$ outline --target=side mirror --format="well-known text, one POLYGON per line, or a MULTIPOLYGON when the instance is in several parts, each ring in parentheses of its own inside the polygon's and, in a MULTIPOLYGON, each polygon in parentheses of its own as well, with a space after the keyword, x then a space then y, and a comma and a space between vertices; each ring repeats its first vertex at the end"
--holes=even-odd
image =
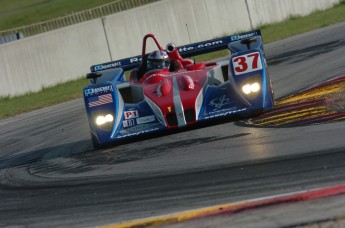
POLYGON ((173 52, 176 50, 176 45, 173 43, 169 43, 168 45, 167 43, 166 50, 168 53, 173 52))
POLYGON ((86 78, 91 80, 92 78, 93 80, 93 84, 96 84, 97 80, 97 78, 101 77, 102 75, 102 73, 100 72, 90 72, 92 73, 88 73, 86 76, 86 78))

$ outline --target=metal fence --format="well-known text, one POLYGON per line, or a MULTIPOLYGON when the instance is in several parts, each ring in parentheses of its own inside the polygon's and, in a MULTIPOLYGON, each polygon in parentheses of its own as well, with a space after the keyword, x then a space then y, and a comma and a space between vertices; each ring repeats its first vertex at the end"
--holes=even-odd
POLYGON ((45 32, 64 27, 82 22, 93 19, 101 17, 118 12, 126 10, 154 2, 158 1, 160 0, 118 0, 111 3, 106 4, 98 7, 87 10, 74 13, 61 17, 46 21, 26 26, 19 27, 11 30, 0 31, 0 37, 8 36, 14 34, 21 33, 25 37, 45 32))

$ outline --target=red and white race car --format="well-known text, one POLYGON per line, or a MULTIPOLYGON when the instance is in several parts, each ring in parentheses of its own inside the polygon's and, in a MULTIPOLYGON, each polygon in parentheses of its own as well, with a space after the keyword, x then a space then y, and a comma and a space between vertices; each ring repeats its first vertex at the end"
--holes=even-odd
POLYGON ((87 76, 90 80, 90 85, 84 88, 84 98, 86 110, 89 121, 93 143, 96 148, 125 139, 168 129, 184 127, 203 121, 230 116, 246 116, 266 111, 273 108, 274 104, 273 93, 267 72, 261 35, 259 30, 192 44, 185 46, 177 47, 172 43, 168 43, 165 50, 153 34, 146 35, 143 40, 143 46, 141 55, 120 60, 92 66, 91 71, 87 76), (232 53, 227 63, 208 62, 196 62, 182 57, 197 55, 226 48, 232 53), (146 44, 148 39, 152 39, 156 44, 158 50, 146 54, 146 44), (124 71, 131 70, 129 82, 125 79, 124 71))

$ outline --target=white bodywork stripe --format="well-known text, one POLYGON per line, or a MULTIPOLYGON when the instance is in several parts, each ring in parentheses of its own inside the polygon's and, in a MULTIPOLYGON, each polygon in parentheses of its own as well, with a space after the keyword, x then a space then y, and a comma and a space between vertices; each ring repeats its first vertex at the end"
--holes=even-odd
POLYGON ((177 117, 178 127, 181 127, 186 125, 185 115, 184 114, 184 110, 181 99, 178 85, 176 77, 177 76, 173 76, 173 100, 176 117, 177 117))
POLYGON ((117 134, 117 130, 120 124, 121 119, 123 114, 124 106, 124 102, 122 97, 118 89, 116 89, 118 101, 119 106, 118 107, 118 111, 115 112, 115 125, 112 132, 111 137, 112 139, 117 134))

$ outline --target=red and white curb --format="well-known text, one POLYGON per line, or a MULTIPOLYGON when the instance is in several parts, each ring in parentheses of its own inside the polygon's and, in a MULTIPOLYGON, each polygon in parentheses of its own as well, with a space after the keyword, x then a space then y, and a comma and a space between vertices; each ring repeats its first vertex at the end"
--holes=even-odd
POLYGON ((202 218, 224 214, 232 214, 250 209, 258 208, 286 203, 298 202, 340 195, 345 193, 345 184, 341 184, 343 185, 339 185, 322 188, 314 189, 267 197, 232 203, 220 205, 187 211, 166 215, 141 219, 132 221, 115 224, 111 225, 101 226, 103 228, 127 228, 140 227, 142 228, 176 223, 194 219, 202 218))

